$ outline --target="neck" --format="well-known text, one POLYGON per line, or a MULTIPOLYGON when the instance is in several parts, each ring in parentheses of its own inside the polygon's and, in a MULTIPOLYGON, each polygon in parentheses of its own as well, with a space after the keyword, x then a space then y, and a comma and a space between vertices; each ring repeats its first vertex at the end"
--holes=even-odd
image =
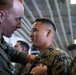
POLYGON ((51 44, 49 44, 39 47, 38 48, 41 53, 43 53, 47 48, 51 46, 51 44))

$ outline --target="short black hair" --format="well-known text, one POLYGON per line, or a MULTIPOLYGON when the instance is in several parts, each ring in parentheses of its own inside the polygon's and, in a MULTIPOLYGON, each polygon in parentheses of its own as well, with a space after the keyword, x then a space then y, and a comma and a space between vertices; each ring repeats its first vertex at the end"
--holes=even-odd
POLYGON ((38 18, 34 21, 36 22, 40 22, 38 21, 45 23, 51 24, 55 32, 56 32, 56 27, 54 23, 49 19, 45 18, 38 18))
POLYGON ((22 47, 25 47, 27 51, 29 51, 29 47, 30 48, 28 44, 28 43, 25 42, 21 40, 16 41, 19 42, 20 42, 22 47))

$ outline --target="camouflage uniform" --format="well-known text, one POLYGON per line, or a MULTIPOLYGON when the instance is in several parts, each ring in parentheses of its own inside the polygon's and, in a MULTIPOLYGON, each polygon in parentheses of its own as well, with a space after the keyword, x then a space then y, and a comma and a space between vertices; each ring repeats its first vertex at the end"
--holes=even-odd
POLYGON ((30 63, 27 63, 24 67, 21 73, 21 75, 27 75, 28 71, 29 72, 31 65, 30 63))
POLYGON ((52 46, 50 47, 46 50, 45 51, 45 52, 40 55, 42 55, 41 58, 40 62, 44 64, 45 66, 46 64, 48 68, 47 71, 47 75, 69 75, 69 66, 72 60, 70 56, 65 52, 62 50, 58 48, 56 48, 52 46))
POLYGON ((5 42, 3 38, 0 40, 0 75, 12 75, 11 66, 11 61, 13 62, 20 63, 24 63, 22 64, 27 63, 25 61, 26 53, 21 53, 11 47, 5 42))
POLYGON ((70 74, 71 75, 76 75, 76 56, 75 56, 71 63, 70 68, 70 72, 69 70, 70 74))
POLYGON ((23 67, 21 64, 17 63, 15 63, 15 64, 12 68, 12 74, 15 75, 20 75, 20 73, 23 67))
POLYGON ((25 65, 16 63, 14 66, 12 72, 13 70, 13 75, 24 75, 28 73, 31 66, 31 65, 32 64, 28 63, 25 65))

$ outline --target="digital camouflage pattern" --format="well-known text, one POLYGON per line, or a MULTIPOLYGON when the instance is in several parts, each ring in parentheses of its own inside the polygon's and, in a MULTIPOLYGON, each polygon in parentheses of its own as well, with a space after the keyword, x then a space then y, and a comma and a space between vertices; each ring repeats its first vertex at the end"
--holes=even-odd
POLYGON ((25 65, 21 73, 21 75, 27 75, 28 71, 29 72, 31 65, 30 63, 27 63, 26 67, 25 65))
POLYGON ((14 69, 14 71, 13 75, 25 75, 29 72, 31 65, 32 64, 28 63, 26 65, 22 65, 17 63, 14 65, 13 71, 14 69))
POLYGON ((75 56, 71 63, 70 68, 70 72, 69 70, 70 74, 71 75, 76 75, 76 56, 75 56))
POLYGON ((24 67, 20 64, 18 63, 14 63, 16 64, 12 67, 12 74, 15 75, 20 75, 21 71, 23 68, 24 67))
POLYGON ((42 54, 41 55, 41 61, 39 62, 43 63, 43 64, 48 66, 47 75, 69 75, 69 66, 72 60, 70 56, 68 54, 62 50, 58 48, 56 48, 52 46, 50 47, 42 54))

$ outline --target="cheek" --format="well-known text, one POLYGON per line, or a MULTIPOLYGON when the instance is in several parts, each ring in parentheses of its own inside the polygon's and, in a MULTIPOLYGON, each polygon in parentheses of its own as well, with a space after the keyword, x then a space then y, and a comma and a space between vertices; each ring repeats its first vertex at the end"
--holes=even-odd
POLYGON ((6 23, 5 21, 6 28, 5 26, 5 30, 10 32, 11 27, 11 23, 8 21, 6 23))
POLYGON ((42 33, 40 34, 42 35, 40 35, 42 39, 45 39, 46 37, 46 33, 44 32, 42 33))
POLYGON ((40 42, 44 40, 45 36, 45 35, 41 33, 36 36, 38 42, 40 42))
POLYGON ((16 28, 16 24, 14 22, 10 22, 9 25, 11 31, 14 31, 16 28))
POLYGON ((6 24, 9 29, 13 28, 14 21, 13 23, 13 21, 8 19, 6 22, 6 24))
POLYGON ((39 41, 40 37, 40 34, 36 33, 33 33, 34 43, 38 43, 40 40, 39 41))
POLYGON ((40 39, 41 41, 40 42, 44 43, 44 40, 45 42, 47 37, 45 33, 43 33, 42 35, 41 33, 40 39))
POLYGON ((12 23, 9 22, 8 26, 8 30, 9 32, 12 31, 13 28, 12 23))
POLYGON ((10 28, 14 28, 16 25, 16 23, 13 17, 11 18, 9 18, 8 21, 9 24, 8 24, 10 28))

